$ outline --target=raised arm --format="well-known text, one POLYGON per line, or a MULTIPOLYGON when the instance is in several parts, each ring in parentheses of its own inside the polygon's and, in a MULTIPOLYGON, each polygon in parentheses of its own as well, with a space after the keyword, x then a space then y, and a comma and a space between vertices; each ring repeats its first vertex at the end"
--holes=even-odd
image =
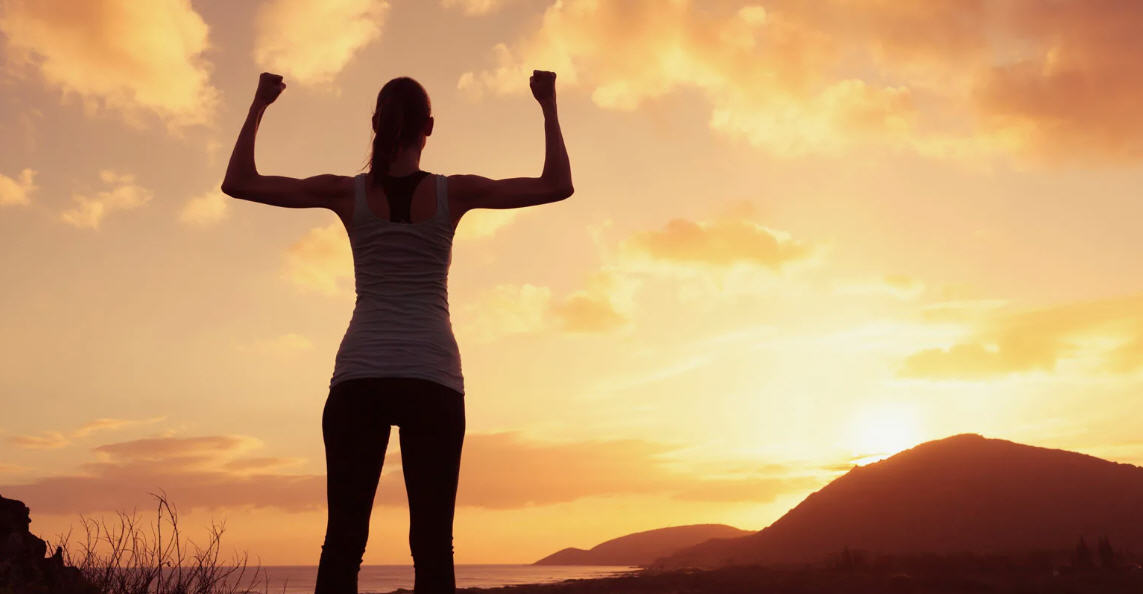
POLYGON ((491 179, 477 175, 449 175, 449 195, 462 212, 474 208, 494 208, 498 209, 517 208, 558 201, 571 196, 574 191, 569 160, 557 115, 554 72, 535 70, 530 80, 533 95, 540 104, 544 118, 545 140, 545 158, 543 170, 539 177, 521 177, 501 179, 491 179))
POLYGON ((301 179, 288 177, 262 175, 258 173, 254 155, 255 139, 262 116, 268 106, 274 102, 286 86, 280 75, 261 73, 258 88, 234 147, 221 188, 224 193, 236 198, 278 206, 294 208, 327 207, 337 211, 343 201, 352 195, 352 177, 324 174, 301 179))

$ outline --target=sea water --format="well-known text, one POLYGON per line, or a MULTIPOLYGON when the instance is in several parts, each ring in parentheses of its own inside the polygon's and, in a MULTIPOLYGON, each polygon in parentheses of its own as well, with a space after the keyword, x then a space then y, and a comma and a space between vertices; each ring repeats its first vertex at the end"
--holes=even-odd
MULTIPOLYGON (((639 571, 638 567, 608 566, 547 566, 508 564, 456 564, 455 569, 457 587, 494 587, 510 585, 548 583, 571 579, 582 579, 615 576, 639 571)), ((271 594, 311 594, 314 590, 317 566, 262 566, 258 582, 253 591, 271 594)), ((363 565, 358 575, 359 594, 387 593, 400 588, 413 589, 414 573, 412 565, 363 565)), ((249 579, 242 584, 249 585, 249 579)))

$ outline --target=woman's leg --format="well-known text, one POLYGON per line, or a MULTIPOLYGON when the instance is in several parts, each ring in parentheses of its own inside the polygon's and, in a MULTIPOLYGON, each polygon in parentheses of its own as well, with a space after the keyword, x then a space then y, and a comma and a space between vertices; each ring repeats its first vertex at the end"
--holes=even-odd
POLYGON ((415 594, 451 594, 455 592, 455 578, 453 560, 452 530, 462 444, 465 430, 464 398, 462 394, 433 382, 423 380, 411 404, 409 413, 399 428, 403 470, 410 508, 410 547, 415 567, 415 594))
POLYGON ((322 421, 327 473, 328 522, 319 564, 315 594, 356 594, 358 574, 368 536, 369 520, 390 433, 390 421, 385 413, 381 395, 374 393, 379 387, 368 380, 346 380, 333 387, 324 407, 322 421))

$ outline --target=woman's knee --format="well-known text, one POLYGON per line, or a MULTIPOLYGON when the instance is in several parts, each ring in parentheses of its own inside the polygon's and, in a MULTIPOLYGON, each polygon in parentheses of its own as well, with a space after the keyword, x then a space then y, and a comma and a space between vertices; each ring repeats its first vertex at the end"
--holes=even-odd
POLYGON ((436 563, 447 561, 451 563, 454 552, 451 526, 414 526, 410 528, 409 537, 410 550, 415 561, 419 560, 423 562, 436 563))

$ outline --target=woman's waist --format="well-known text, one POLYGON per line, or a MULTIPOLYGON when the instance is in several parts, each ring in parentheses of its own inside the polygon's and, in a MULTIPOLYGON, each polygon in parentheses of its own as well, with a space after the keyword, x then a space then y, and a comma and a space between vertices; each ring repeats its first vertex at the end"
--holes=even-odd
POLYGON ((451 321, 446 311, 443 315, 395 315, 391 312, 355 311, 349 323, 345 334, 347 338, 353 336, 360 336, 391 340, 426 340, 435 341, 444 338, 455 341, 451 321))

